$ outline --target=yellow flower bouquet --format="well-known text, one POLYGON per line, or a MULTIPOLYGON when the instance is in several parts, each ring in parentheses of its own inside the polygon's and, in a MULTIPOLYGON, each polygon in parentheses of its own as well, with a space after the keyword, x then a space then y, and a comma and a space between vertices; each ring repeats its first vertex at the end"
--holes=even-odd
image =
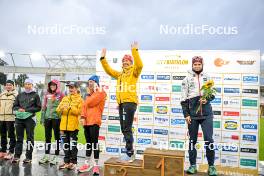
MULTIPOLYGON (((203 94, 201 98, 203 100, 207 100, 213 97, 216 93, 216 88, 212 87, 214 86, 214 81, 212 80, 208 80, 201 88, 200 90, 204 93, 203 94)), ((198 112, 201 108, 202 103, 200 103, 196 111, 196 115, 198 112)))

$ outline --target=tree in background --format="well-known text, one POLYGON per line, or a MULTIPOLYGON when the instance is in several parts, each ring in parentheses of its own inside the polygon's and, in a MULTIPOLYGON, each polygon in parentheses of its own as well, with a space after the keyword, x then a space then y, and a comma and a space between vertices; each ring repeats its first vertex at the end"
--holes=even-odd
MULTIPOLYGON (((2 91, 2 85, 4 85, 7 79, 7 75, 2 72, 0 72, 0 94, 2 91)), ((1 59, 0 60, 0 66, 4 66, 8 65, 6 62, 1 59)))
POLYGON ((15 83, 18 88, 18 92, 21 93, 21 88, 24 87, 24 83, 27 78, 30 78, 25 74, 22 74, 18 75, 17 79, 15 79, 15 83))

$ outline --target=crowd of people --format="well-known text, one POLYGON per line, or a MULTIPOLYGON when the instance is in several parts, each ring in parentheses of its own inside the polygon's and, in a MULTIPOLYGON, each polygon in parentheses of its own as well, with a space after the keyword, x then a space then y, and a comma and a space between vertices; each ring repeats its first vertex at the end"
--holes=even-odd
MULTIPOLYGON (((26 132, 26 151, 23 163, 31 163, 34 144, 34 131, 36 124, 36 113, 40 112, 41 115, 40 122, 45 128, 45 155, 39 160, 39 164, 47 164, 58 165, 59 169, 68 169, 73 170, 77 169, 80 172, 86 172, 91 171, 95 174, 99 174, 99 154, 100 152, 98 142, 99 132, 102 121, 101 120, 107 95, 105 91, 100 87, 99 78, 97 75, 92 75, 87 82, 87 93, 84 100, 80 94, 78 82, 69 82, 65 85, 68 87, 68 94, 64 95, 60 90, 60 82, 57 80, 53 80, 48 83, 46 92, 42 103, 39 96, 33 89, 33 79, 26 79, 24 83, 24 91, 18 94, 15 88, 14 80, 7 80, 5 86, 5 91, 0 94, 0 122, 1 144, 0 157, 8 160, 12 160, 12 163, 19 163, 23 150, 24 132, 26 132), (86 143, 86 157, 85 161, 81 166, 77 167, 77 158, 78 150, 77 146, 79 129, 80 123, 83 127, 86 143), (52 133, 53 130, 56 146, 55 155, 50 156, 52 133), (61 149, 61 144, 65 154, 63 162, 59 164, 58 156, 61 149), (8 141, 7 136, 9 139, 9 148, 7 148, 8 141), (94 159, 92 160, 92 152, 94 159)), ((138 51, 138 43, 134 42, 131 46, 132 55, 125 54, 122 60, 122 70, 118 71, 111 68, 106 59, 106 49, 102 49, 100 61, 106 73, 117 80, 116 97, 119 109, 120 124, 122 133, 126 144, 126 153, 119 158, 118 162, 132 162, 136 159, 133 147, 134 141, 132 129, 134 118, 138 103, 137 90, 136 85, 143 68, 143 64, 138 51)), ((184 116, 188 125, 190 140, 190 145, 196 145, 199 126, 201 123, 205 139, 208 145, 213 143, 213 117, 212 108, 210 104, 214 97, 210 99, 202 99, 201 84, 208 79, 207 75, 203 73, 203 57, 194 56, 192 60, 192 69, 182 83, 182 99, 181 103, 184 116), (194 105, 201 104, 201 111, 196 112, 194 105)), ((189 153, 190 167, 186 173, 193 174, 197 173, 196 163, 197 153, 196 149, 189 147, 189 153)), ((215 156, 214 150, 210 150, 207 146, 206 152, 209 166, 208 175, 217 175, 214 164, 215 156)))

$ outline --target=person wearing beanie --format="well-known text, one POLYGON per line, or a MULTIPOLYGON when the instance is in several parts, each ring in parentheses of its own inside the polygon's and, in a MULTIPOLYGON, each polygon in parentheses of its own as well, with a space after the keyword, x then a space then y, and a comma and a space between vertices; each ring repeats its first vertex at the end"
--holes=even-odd
POLYGON ((60 90, 60 83, 59 81, 54 79, 48 83, 48 86, 46 94, 44 96, 44 102, 42 107, 41 116, 41 124, 43 124, 45 128, 45 155, 39 160, 39 164, 44 164, 49 163, 52 165, 56 165, 58 161, 57 162, 60 149, 59 151, 60 145, 60 116, 56 111, 56 109, 64 96, 64 95, 60 90), (55 154, 56 155, 51 158, 51 156, 49 156, 51 147, 52 129, 54 132, 54 136, 56 143, 56 147, 55 154))
POLYGON ((137 108, 138 101, 136 87, 137 81, 140 75, 143 68, 143 64, 139 55, 138 50, 138 43, 134 42, 131 46, 132 56, 128 55, 125 55, 122 60, 122 71, 117 71, 111 68, 107 61, 106 57, 106 49, 103 49, 100 60, 103 67, 106 73, 117 80, 116 98, 119 106, 119 113, 121 130, 124 136, 126 144, 126 154, 120 157, 119 162, 133 162, 135 158, 133 146, 134 138, 133 139, 132 127, 134 119, 134 115, 137 108))
POLYGON ((197 156, 197 152, 196 147, 199 125, 201 125, 204 137, 206 151, 206 155, 208 162, 209 167, 208 172, 209 176, 214 176, 218 174, 214 165, 215 157, 213 134, 213 114, 212 107, 210 103, 215 97, 214 96, 209 99, 202 99, 202 95, 201 88, 209 79, 208 75, 203 72, 203 58, 200 56, 194 56, 192 59, 192 70, 188 72, 188 74, 185 78, 182 83, 182 92, 181 105, 183 110, 183 114, 187 123, 188 127, 189 137, 189 152, 188 150, 189 156, 190 166, 186 173, 193 174, 197 173, 196 160, 197 156), (196 111, 200 104, 201 108, 197 113, 196 111))
POLYGON ((56 110, 58 114, 61 114, 60 130, 61 138, 61 142, 63 143, 63 147, 65 155, 64 157, 64 161, 61 165, 60 163, 59 169, 65 169, 74 170, 76 169, 77 159, 78 150, 77 145, 78 138, 79 124, 79 118, 81 114, 83 101, 81 96, 78 92, 79 84, 76 82, 69 82, 65 85, 69 88, 69 94, 63 98, 56 110))
POLYGON ((23 161, 23 163, 31 163, 32 161, 32 155, 34 144, 34 131, 36 124, 36 119, 35 114, 41 110, 41 103, 39 95, 33 90, 33 80, 29 79, 26 79, 24 83, 24 89, 25 89, 22 93, 18 94, 14 103, 14 107, 13 109, 16 115, 15 122, 17 141, 15 149, 15 155, 12 161, 13 163, 17 163, 20 161, 20 157, 23 149, 24 131, 26 131, 27 142, 26 157, 23 161))
POLYGON ((88 81, 87 94, 86 100, 84 102, 82 110, 81 119, 81 124, 83 125, 87 148, 86 149, 86 159, 84 165, 81 166, 78 170, 78 171, 82 173, 85 172, 89 172, 92 168, 92 173, 95 175, 99 175, 99 147, 98 143, 99 131, 101 124, 102 114, 103 114, 106 97, 107 96, 106 92, 99 87, 99 77, 95 75, 94 75, 90 77, 88 81), (95 163, 93 165, 91 162, 91 155, 93 151, 95 163))
POLYGON ((8 160, 13 158, 14 154, 15 144, 16 146, 15 127, 15 115, 13 111, 13 105, 15 100, 18 93, 15 89, 14 85, 14 81, 10 80, 7 80, 5 84, 5 88, 4 92, 0 94, 0 125, 1 143, 0 158, 3 158, 8 160), (9 145, 8 154, 7 151, 7 146, 8 142, 7 137, 7 133, 10 140, 9 141, 9 145))

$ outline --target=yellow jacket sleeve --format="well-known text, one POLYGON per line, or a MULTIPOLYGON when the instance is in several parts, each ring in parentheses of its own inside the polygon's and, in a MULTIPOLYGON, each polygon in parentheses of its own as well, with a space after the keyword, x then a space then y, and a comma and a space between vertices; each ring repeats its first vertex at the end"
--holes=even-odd
POLYGON ((101 63, 106 73, 112 77, 116 79, 118 78, 118 76, 122 73, 120 72, 119 72, 111 68, 106 59, 107 58, 103 58, 102 60, 101 58, 101 63))
POLYGON ((82 110, 83 100, 81 99, 79 104, 77 105, 79 106, 72 106, 71 109, 71 113, 77 116, 81 115, 82 110))
POLYGON ((140 75, 143 68, 143 64, 138 52, 139 51, 135 48, 133 48, 132 51, 132 55, 134 59, 134 70, 133 72, 134 76, 138 78, 140 75))

